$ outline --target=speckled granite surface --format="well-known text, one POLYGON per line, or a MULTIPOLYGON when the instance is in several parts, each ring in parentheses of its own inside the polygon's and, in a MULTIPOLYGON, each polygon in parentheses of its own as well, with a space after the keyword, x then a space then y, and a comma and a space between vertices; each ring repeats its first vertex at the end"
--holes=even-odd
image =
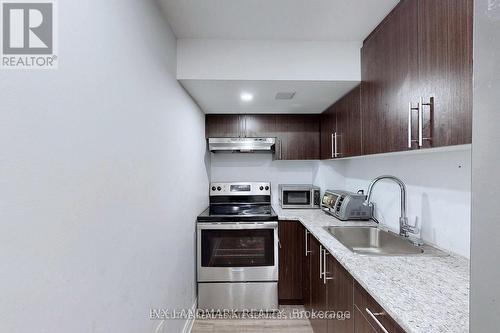
POLYGON ((374 225, 369 222, 343 222, 332 217, 318 209, 308 210, 283 210, 278 207, 273 207, 281 220, 299 220, 369 293, 387 312, 399 325, 409 333, 438 333, 451 332, 456 333, 469 331, 469 262, 466 258, 453 255, 443 257, 423 256, 400 257, 362 256, 351 252, 325 230, 323 226, 354 225, 374 225))

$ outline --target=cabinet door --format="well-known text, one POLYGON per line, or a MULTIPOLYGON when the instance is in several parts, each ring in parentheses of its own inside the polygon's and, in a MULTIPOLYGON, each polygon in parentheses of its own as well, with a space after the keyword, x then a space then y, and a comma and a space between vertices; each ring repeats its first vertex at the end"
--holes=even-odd
POLYGON ((334 104, 334 108, 336 119, 337 149, 338 157, 349 157, 361 155, 361 121, 360 98, 360 85, 351 91, 334 104))
POLYGON ((320 121, 320 138, 321 140, 320 145, 321 149, 320 154, 321 159, 330 159, 334 157, 333 136, 336 131, 336 114, 334 110, 334 106, 333 105, 321 114, 320 121))
POLYGON ((303 290, 302 295, 303 293, 303 303, 306 310, 310 310, 311 308, 310 280, 311 274, 311 239, 312 237, 305 227, 302 226, 302 234, 304 238, 304 252, 302 256, 303 262, 303 281, 302 279, 303 284, 302 288, 303 290))
POLYGON ((420 87, 419 91, 425 102, 429 102, 432 97, 432 107, 424 107, 424 137, 431 137, 431 141, 423 141, 423 147, 435 147, 471 143, 472 137, 472 33, 473 0, 419 0, 418 41, 420 87))
POLYGON ((276 126, 276 115, 243 115, 244 133, 245 137, 277 137, 276 126))
POLYGON ((319 115, 281 115, 276 118, 279 135, 278 159, 287 160, 310 160, 319 159, 320 153, 320 132, 319 115))
POLYGON ((327 254, 327 265, 326 270, 328 279, 327 288, 327 294, 328 298, 327 303, 328 311, 336 311, 336 318, 328 321, 328 333, 336 333, 340 332, 347 333, 352 333, 354 328, 353 309, 353 278, 340 264, 332 255, 327 254))
POLYGON ((356 307, 355 306, 354 313, 354 333, 378 333, 378 332, 363 315, 361 311, 361 310, 356 307))
MULTIPOLYGON (((356 281, 354 284, 354 304, 355 310, 358 310, 366 322, 374 328, 375 332, 383 333, 384 329, 392 333, 406 333, 385 311, 356 281), (372 314, 377 320, 376 322, 373 318, 372 314)), ((354 324, 356 333, 365 331, 358 328, 367 326, 355 313, 355 322, 354 324)))
MULTIPOLYGON (((311 283, 311 311, 326 311, 326 286, 323 282, 323 279, 321 273, 322 259, 320 243, 313 237, 311 237, 311 273, 310 277, 311 283)), ((310 318, 310 323, 315 333, 327 333, 327 320, 318 318, 314 319, 310 318)))
POLYGON ((215 115, 209 114, 205 116, 205 130, 206 138, 213 137, 238 137, 242 136, 242 116, 233 114, 221 115, 215 115))
POLYGON ((418 88, 418 52, 417 33, 418 9, 416 0, 403 0, 397 6, 372 33, 363 44, 361 55, 362 68, 361 101, 363 154, 369 154, 408 150, 408 106, 410 101, 416 101, 418 92, 414 91, 418 88))
POLYGON ((302 274, 303 270, 302 263, 302 258, 304 251, 304 237, 303 228, 300 222, 296 221, 279 221, 279 226, 278 230, 280 243, 279 254, 279 277, 278 286, 279 304, 302 304, 302 274))

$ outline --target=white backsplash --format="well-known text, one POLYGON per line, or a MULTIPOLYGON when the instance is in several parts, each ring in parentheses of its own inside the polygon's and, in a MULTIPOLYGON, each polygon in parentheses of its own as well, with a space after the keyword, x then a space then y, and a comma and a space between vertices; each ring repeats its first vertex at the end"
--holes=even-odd
MULTIPOLYGON (((407 213, 410 223, 418 222, 422 229, 422 239, 450 251, 469 258, 470 239, 471 170, 470 147, 463 147, 457 150, 422 153, 379 155, 332 161, 273 161, 271 154, 211 154, 211 181, 268 181, 272 182, 273 203, 278 205, 278 184, 291 184, 296 183, 313 184, 321 187, 322 191, 326 189, 342 189, 354 191, 361 189, 366 190, 370 181, 379 175, 388 174, 401 178, 407 186, 408 201, 407 206, 407 213)), ((375 215, 379 221, 394 230, 398 230, 398 220, 400 213, 400 194, 398 185, 384 181, 376 185, 373 198, 376 205, 375 215)))
POLYGON ((272 200, 274 204, 278 204, 278 184, 312 184, 314 171, 317 167, 319 161, 273 161, 271 154, 265 153, 246 154, 244 153, 211 153, 211 181, 267 181, 271 182, 272 188, 272 200))
MULTIPOLYGON (((422 230, 421 237, 426 241, 463 256, 469 257, 470 245, 471 168, 470 148, 466 147, 460 150, 410 154, 396 154, 372 156, 344 160, 319 162, 318 169, 313 182, 324 190, 328 188, 339 188, 355 192, 361 189, 366 191, 371 180, 379 175, 388 174, 401 178, 407 186, 407 216, 411 224, 417 222, 422 230)), ((374 189, 372 200, 375 204, 375 216, 383 224, 394 230, 398 230, 399 226, 400 206, 400 189, 397 185, 388 181, 381 181, 374 189)))

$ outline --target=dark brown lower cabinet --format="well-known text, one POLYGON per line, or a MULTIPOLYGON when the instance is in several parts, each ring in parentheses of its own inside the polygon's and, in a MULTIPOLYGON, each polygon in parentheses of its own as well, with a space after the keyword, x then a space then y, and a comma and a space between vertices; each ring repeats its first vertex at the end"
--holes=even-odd
POLYGON ((355 310, 354 333, 364 333, 375 332, 382 333, 386 332, 393 333, 403 333, 405 332, 384 310, 355 280, 354 285, 354 306, 355 310))
POLYGON ((311 255, 310 244, 313 237, 310 233, 306 228, 302 226, 301 234, 304 238, 304 254, 302 255, 303 269, 302 275, 303 291, 302 296, 303 294, 303 302, 305 310, 310 310, 311 306, 310 282, 311 274, 311 255))
MULTIPOLYGON (((324 282, 322 273, 323 269, 323 248, 315 237, 310 237, 310 257, 311 263, 310 286, 310 311, 313 313, 325 312, 327 309, 327 286, 324 282)), ((317 317, 315 318, 311 317, 310 320, 311 325, 315 333, 327 333, 327 320, 322 318, 317 317)))
POLYGON ((278 292, 280 304, 303 304, 303 270, 304 240, 304 228, 300 222, 296 221, 279 221, 278 233, 280 242, 279 255, 279 275, 278 292))
POLYGON ((404 331, 364 289, 353 278, 350 274, 320 243, 299 221, 279 221, 279 233, 281 246, 280 251, 279 298, 280 304, 304 304, 305 309, 315 316, 309 319, 315 333, 385 333, 384 329, 390 333, 404 333, 404 331), (317 315, 321 313, 323 317, 317 315))
POLYGON ((334 314, 334 318, 327 321, 328 333, 340 333, 347 332, 352 333, 354 328, 353 309, 353 278, 333 256, 326 251, 326 269, 325 267, 327 286, 327 306, 330 314, 334 314))

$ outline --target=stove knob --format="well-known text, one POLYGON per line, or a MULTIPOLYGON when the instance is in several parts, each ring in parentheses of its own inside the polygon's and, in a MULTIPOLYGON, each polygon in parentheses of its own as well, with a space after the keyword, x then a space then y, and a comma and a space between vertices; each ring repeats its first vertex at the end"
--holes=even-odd
POLYGON ((213 190, 211 191, 215 191, 216 189, 216 187, 214 185, 211 189, 213 190))
POLYGON ((219 186, 217 188, 218 191, 221 191, 222 188, 219 186))
POLYGON ((266 186, 265 189, 266 191, 269 190, 269 186, 266 186))
POLYGON ((258 188, 262 191, 264 188, 265 187, 261 186, 258 188))

